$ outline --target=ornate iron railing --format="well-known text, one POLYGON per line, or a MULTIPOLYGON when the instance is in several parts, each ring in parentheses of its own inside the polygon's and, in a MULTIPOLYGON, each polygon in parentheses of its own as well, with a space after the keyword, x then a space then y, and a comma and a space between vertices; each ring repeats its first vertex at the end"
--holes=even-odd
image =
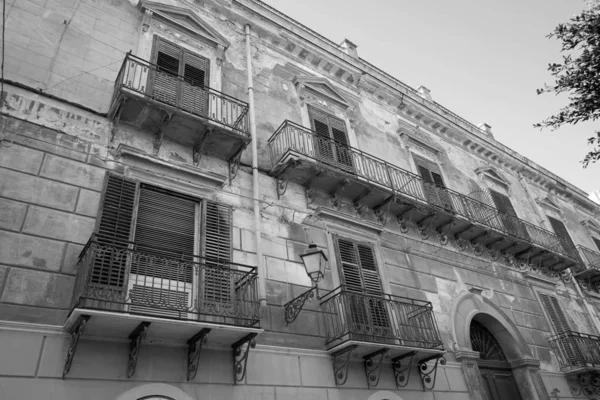
POLYGON ((219 124, 245 136, 249 136, 249 123, 248 104, 240 100, 205 86, 203 82, 195 82, 191 79, 162 69, 156 65, 128 53, 121 67, 115 83, 115 96, 124 88, 154 100, 219 124))
POLYGON ((167 318, 241 326, 254 326, 259 324, 259 305, 257 287, 257 273, 255 267, 194 256, 169 255, 168 249, 141 249, 136 243, 113 240, 94 235, 88 242, 80 255, 72 303, 72 308, 85 308, 127 313, 142 314, 167 318))
POLYGON ((321 306, 325 321, 326 345, 333 345, 350 340, 392 344, 431 349, 443 349, 442 343, 433 312, 431 303, 423 301, 384 294, 359 293, 341 286, 321 298, 321 306))
POLYGON ((600 368, 600 337, 572 331, 567 331, 549 338, 549 342, 552 349, 555 353, 558 359, 561 368, 568 368, 585 367, 600 368))
POLYGON ((455 215, 503 234, 538 246, 550 251, 569 257, 575 261, 579 260, 578 252, 568 239, 559 236, 552 232, 505 213, 492 206, 470 197, 423 180, 420 176, 393 165, 357 149, 331 139, 318 135, 313 131, 290 121, 286 120, 268 140, 272 165, 275 166, 290 150, 302 155, 352 174, 362 181, 387 189, 391 193, 399 195, 443 209, 455 215))
POLYGON ((579 249, 585 263, 588 267, 598 269, 600 270, 600 252, 592 250, 584 246, 578 245, 577 248, 579 249))

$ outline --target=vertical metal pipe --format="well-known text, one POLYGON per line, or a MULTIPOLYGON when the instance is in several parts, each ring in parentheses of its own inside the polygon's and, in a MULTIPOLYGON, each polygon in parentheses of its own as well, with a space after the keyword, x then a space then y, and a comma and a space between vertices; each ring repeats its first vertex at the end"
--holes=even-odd
POLYGON ((248 93, 250 128, 251 137, 252 161, 253 195, 255 231, 258 280, 258 295, 261 306, 266 306, 266 296, 265 275, 264 261, 262 253, 262 242, 260 218, 259 187, 258 157, 257 152, 256 118, 255 114, 251 51, 250 29, 250 25, 246 24, 245 28, 246 48, 247 70, 248 93))

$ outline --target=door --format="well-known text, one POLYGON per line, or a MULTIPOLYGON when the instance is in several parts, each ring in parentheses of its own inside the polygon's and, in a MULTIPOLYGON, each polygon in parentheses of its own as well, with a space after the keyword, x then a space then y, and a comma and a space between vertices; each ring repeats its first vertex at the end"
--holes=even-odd
POLYGON ((508 196, 490 189, 491 196, 496 207, 501 213, 498 214, 499 221, 497 222, 500 224, 499 228, 505 230, 514 235, 522 239, 531 240, 525 225, 518 218, 515 210, 508 196))
POLYGON ((342 120, 309 106, 309 113, 312 129, 316 134, 314 138, 315 143, 314 148, 315 158, 348 171, 354 171, 352 156, 352 152, 349 146, 345 124, 342 120))
POLYGON ((448 211, 454 211, 454 208, 451 197, 445 186, 439 166, 435 163, 421 157, 413 156, 420 176, 423 180, 423 187, 425 198, 428 202, 436 205, 448 211))
POLYGON ((152 81, 148 86, 149 94, 155 99, 173 106, 177 106, 190 113, 202 116, 207 116, 209 107, 208 81, 209 75, 209 60, 182 48, 155 35, 153 55, 153 62, 155 66, 152 81))
POLYGON ((498 369, 490 368, 480 365, 479 366, 480 373, 484 384, 484 390, 487 392, 489 400, 520 400, 522 399, 512 372, 510 369, 498 369))

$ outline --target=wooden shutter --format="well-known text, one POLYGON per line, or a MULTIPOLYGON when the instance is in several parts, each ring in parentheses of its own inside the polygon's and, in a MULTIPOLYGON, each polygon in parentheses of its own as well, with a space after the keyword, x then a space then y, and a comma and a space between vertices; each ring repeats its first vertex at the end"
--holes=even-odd
POLYGON ((103 203, 97 230, 97 243, 98 249, 91 275, 91 283, 113 286, 118 288, 123 287, 127 273, 126 250, 129 245, 135 202, 137 186, 136 182, 111 174, 107 174, 103 198, 103 203))
POLYGON ((503 226, 508 232, 521 238, 528 239, 530 238, 525 225, 520 221, 509 197, 503 194, 490 189, 489 191, 496 208, 502 213, 498 215, 503 226), (512 217, 518 217, 516 218, 510 218, 512 217))
POLYGON ((426 198, 428 201, 445 209, 445 210, 452 211, 454 210, 451 197, 447 190, 443 180, 441 171, 437 164, 419 156, 413 155, 420 176, 425 180, 423 185, 426 198))
POLYGON ((173 105, 178 103, 180 83, 178 77, 181 67, 181 49, 177 46, 155 35, 154 44, 153 61, 157 68, 153 71, 152 84, 148 86, 152 97, 158 101, 173 105))
POLYGON ((333 149, 333 144, 331 141, 328 118, 326 114, 309 106, 308 109, 311 122, 311 128, 316 132, 315 141, 315 157, 320 160, 331 163, 335 163, 335 159, 333 149))
POLYGON ((342 278, 348 292, 347 301, 352 321, 357 324, 370 325, 382 327, 389 327, 389 320, 382 295, 382 288, 373 251, 370 246, 353 242, 347 239, 337 238, 337 247, 342 269, 342 278))
POLYGON ((208 95, 207 91, 208 83, 208 70, 209 64, 208 60, 204 58, 183 50, 183 68, 182 75, 184 79, 182 88, 181 107, 187 111, 197 115, 206 116, 208 104, 208 95))
POLYGON ((539 295, 545 310, 546 310, 547 314, 551 321, 552 325, 557 333, 562 333, 570 330, 569 324, 567 319, 556 297, 540 293, 539 295))
POLYGON ((561 239, 561 244, 565 253, 574 255, 578 253, 572 249, 575 249, 575 245, 571 238, 570 234, 569 234, 567 229, 563 222, 556 219, 552 217, 548 216, 550 222, 553 230, 561 239))
POLYGON ((131 273, 161 279, 192 283, 193 270, 190 263, 194 261, 196 216, 196 210, 197 200, 148 185, 141 184, 135 234, 136 250, 140 253, 157 257, 153 259, 142 256, 132 266, 131 273), (187 263, 177 265, 177 260, 187 263))
POLYGON ((231 301, 234 288, 233 276, 230 272, 231 265, 232 243, 231 237, 232 227, 232 210, 229 206, 214 202, 207 201, 204 222, 204 252, 206 259, 206 266, 203 278, 203 298, 205 306, 213 306, 218 302, 220 307, 227 306, 231 301))
POLYGON ((316 133, 316 143, 315 147, 318 158, 324 161, 333 163, 337 166, 346 170, 353 170, 353 165, 351 152, 349 148, 349 143, 345 124, 342 120, 309 106, 308 109, 312 128, 316 133))

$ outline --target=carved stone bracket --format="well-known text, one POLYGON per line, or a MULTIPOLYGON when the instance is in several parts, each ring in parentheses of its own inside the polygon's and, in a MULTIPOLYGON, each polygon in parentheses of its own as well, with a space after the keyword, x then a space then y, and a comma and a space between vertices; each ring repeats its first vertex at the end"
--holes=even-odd
POLYGON ((373 208, 375 215, 380 223, 383 225, 385 225, 387 221, 387 215, 391 206, 395 201, 395 196, 391 195, 378 204, 373 208))
POLYGON ((312 204, 314 202, 316 193, 316 189, 313 187, 306 187, 305 190, 305 195, 307 202, 308 205, 312 204))
POLYGON ((307 300, 314 298, 314 294, 318 289, 316 285, 310 289, 304 292, 289 302, 284 305, 284 317, 286 322, 286 326, 291 323, 294 322, 300 312, 303 308, 307 300))
POLYGON ((415 208, 415 206, 411 204, 408 204, 406 208, 404 209, 398 214, 396 216, 397 221, 399 225, 400 230, 403 234, 409 231, 409 226, 408 224, 411 219, 412 213, 412 212, 415 208))
POLYGON ((158 126, 157 130, 155 133, 154 143, 153 146, 154 154, 158 154, 159 151, 163 141, 164 135, 164 129, 169 122, 172 116, 172 114, 171 113, 167 113, 163 118, 158 126))
POLYGON ((70 333, 71 337, 69 348, 66 357, 62 375, 62 380, 69 373, 74 356, 75 355, 80 336, 83 334, 84 329, 87 322, 91 317, 87 315, 81 315, 77 320, 75 324, 70 333))
POLYGON ((117 102, 115 109, 113 123, 110 134, 110 141, 108 142, 112 143, 116 134, 116 131, 119 124, 123 108, 123 104, 125 100, 124 96, 120 96, 117 102))
POLYGON ((361 218, 364 216, 364 212, 366 209, 366 204, 362 203, 362 200, 366 197, 372 192, 373 188, 371 187, 367 187, 363 192, 353 199, 353 204, 358 216, 361 218))
POLYGON ((196 141, 193 147, 193 160, 194 166, 198 166, 205 149, 206 143, 209 137, 212 133, 212 129, 207 128, 200 136, 196 141))
POLYGON ((384 358, 389 349, 384 348, 369 354, 363 357, 364 361, 364 366, 368 387, 369 389, 373 387, 377 387, 379 380, 384 358))
POLYGON ((435 212, 431 212, 420 219, 416 222, 420 235, 423 240, 427 240, 429 237, 429 229, 433 220, 437 213, 435 212))
POLYGON ((454 232, 453 236, 456 241, 461 240, 461 237, 459 236, 468 231, 475 226, 471 224, 469 224, 467 225, 461 229, 455 232, 454 232))
POLYGON ((256 344, 255 338, 258 333, 250 333, 232 345, 233 353, 233 367, 234 383, 236 384, 243 381, 246 375, 247 370, 246 369, 249 353, 251 348, 255 348, 256 344))
POLYGON ((470 242, 471 244, 474 249, 480 247, 485 240, 491 233, 488 231, 484 231, 472 238, 470 242))
POLYGON ((308 205, 312 204, 315 200, 316 190, 313 186, 314 181, 321 177, 325 174, 325 170, 322 168, 317 168, 314 175, 308 179, 308 181, 304 184, 305 190, 305 195, 307 202, 308 205))
POLYGON ((338 210, 341 208, 342 200, 342 193, 345 188, 349 186, 350 182, 349 180, 345 178, 345 179, 341 180, 332 192, 330 192, 330 202, 332 206, 333 207, 338 210))
POLYGON ((218 66, 222 66, 225 56, 225 46, 221 44, 217 44, 216 49, 216 62, 218 66))
POLYGON ((412 363, 415 356, 417 352, 413 351, 397 357, 392 359, 392 367, 394 375, 397 388, 399 389, 407 386, 409 382, 412 363), (402 361, 408 358, 408 362, 403 367, 402 361))
POLYGON ((276 182, 276 190, 278 198, 278 200, 284 195, 287 189, 289 180, 279 177, 277 177, 276 182))
POLYGON ((452 217, 447 220, 441 224, 436 227, 435 229, 438 235, 438 238, 441 245, 445 245, 448 244, 449 240, 448 233, 454 221, 454 217, 452 217), (447 226, 447 231, 448 232, 444 233, 444 228, 446 228, 447 226))
POLYGON ((204 328, 199 332, 187 341, 188 348, 187 353, 188 366, 187 367, 187 380, 189 381, 194 379, 197 373, 200 356, 203 344, 206 344, 207 340, 207 335, 212 330, 208 328, 204 328))
POLYGON ((600 393, 600 371, 585 371, 567 377, 567 382, 572 395, 577 396, 583 395, 591 399, 599 398, 600 393))
POLYGON ((347 379, 350 363, 350 359, 355 351, 358 345, 352 345, 341 350, 337 352, 332 355, 333 361, 333 365, 334 375, 335 381, 338 386, 344 385, 347 379))
POLYGON ((137 363, 142 342, 146 335, 147 330, 151 323, 146 321, 142 321, 138 326, 129 336, 130 343, 129 350, 129 355, 127 373, 127 377, 130 378, 135 374, 137 363))
POLYGON ((146 9, 144 13, 143 19, 141 27, 142 28, 142 32, 147 32, 149 28, 153 13, 152 10, 148 9, 146 9))
POLYGON ((435 386, 436 379, 437 375, 437 369, 439 364, 444 365, 446 364, 446 360, 441 353, 418 361, 418 368, 424 391, 428 390, 432 390, 435 386))

